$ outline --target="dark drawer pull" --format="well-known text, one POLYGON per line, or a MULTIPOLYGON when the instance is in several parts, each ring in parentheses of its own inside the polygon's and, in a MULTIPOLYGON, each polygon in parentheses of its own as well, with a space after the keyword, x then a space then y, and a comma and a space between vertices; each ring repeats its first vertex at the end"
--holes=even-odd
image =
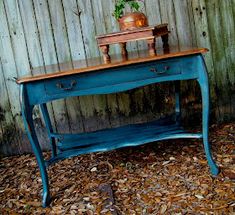
POLYGON ((153 72, 157 73, 158 74, 163 74, 169 70, 170 68, 170 66, 165 66, 164 69, 165 70, 159 71, 155 68, 150 68, 150 71, 153 72))
POLYGON ((150 68, 150 71, 153 72, 157 72, 157 69, 155 68, 150 68))
POLYGON ((74 87, 78 84, 77 83, 74 79, 73 81, 71 81, 70 85, 67 87, 63 86, 65 85, 61 83, 57 83, 56 86, 58 88, 66 91, 74 89, 72 88, 74 87))

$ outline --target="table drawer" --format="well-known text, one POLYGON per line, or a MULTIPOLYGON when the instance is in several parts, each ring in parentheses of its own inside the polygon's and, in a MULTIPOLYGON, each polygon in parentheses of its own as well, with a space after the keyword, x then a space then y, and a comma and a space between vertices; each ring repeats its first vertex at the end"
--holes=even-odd
MULTIPOLYGON (((141 68, 147 77, 160 77, 172 75, 177 75, 182 73, 181 63, 177 61, 174 61, 170 63, 168 62, 164 62, 152 64, 147 66, 143 68, 141 68)), ((139 67, 138 69, 140 69, 139 67)))
POLYGON ((59 94, 66 92, 74 91, 79 90, 79 85, 78 83, 79 81, 77 77, 72 77, 68 76, 70 77, 66 77, 53 80, 48 83, 47 80, 44 84, 45 90, 48 95, 59 94))
MULTIPOLYGON (((50 95, 55 94, 62 94, 66 92, 76 91, 83 90, 87 90, 93 88, 103 87, 110 86, 132 82, 154 78, 163 78, 181 75, 184 71, 182 67, 181 61, 173 60, 164 61, 160 61, 142 64, 131 65, 113 69, 109 69, 95 72, 83 73, 51 80, 50 80, 48 84, 46 80, 44 84, 46 94, 50 95)), ((190 63, 187 65, 191 65, 190 63)))

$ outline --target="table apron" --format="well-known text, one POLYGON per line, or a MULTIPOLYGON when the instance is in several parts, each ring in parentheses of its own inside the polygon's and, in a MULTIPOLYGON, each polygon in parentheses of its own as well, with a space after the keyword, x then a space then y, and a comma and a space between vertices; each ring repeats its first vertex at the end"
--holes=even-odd
POLYGON ((28 96, 29 104, 32 105, 36 105, 59 99, 70 97, 88 95, 94 95, 115 93, 124 91, 156 83, 171 81, 197 79, 199 76, 199 72, 202 62, 199 55, 190 56, 181 58, 169 59, 166 61, 160 61, 124 66, 117 68, 96 71, 94 72, 84 73, 71 75, 58 78, 53 78, 45 80, 26 83, 26 87, 28 96))

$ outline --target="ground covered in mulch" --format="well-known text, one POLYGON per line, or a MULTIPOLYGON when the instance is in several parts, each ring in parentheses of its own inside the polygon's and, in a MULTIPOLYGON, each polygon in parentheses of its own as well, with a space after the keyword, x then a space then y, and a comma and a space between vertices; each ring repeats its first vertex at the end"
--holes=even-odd
POLYGON ((235 214, 235 124, 228 124, 220 127, 212 126, 210 136, 213 154, 222 171, 218 177, 211 177, 204 154, 202 142, 193 140, 158 142, 139 147, 126 148, 110 152, 85 155, 62 161, 49 168, 49 172, 52 200, 51 206, 45 209, 41 207, 41 180, 34 155, 26 155, 1 159, 0 164, 0 213, 5 214, 117 214, 230 214, 235 214))

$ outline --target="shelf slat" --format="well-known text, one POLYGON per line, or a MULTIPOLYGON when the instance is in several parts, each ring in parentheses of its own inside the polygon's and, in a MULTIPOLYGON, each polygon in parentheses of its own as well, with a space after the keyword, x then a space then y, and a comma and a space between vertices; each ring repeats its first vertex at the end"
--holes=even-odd
POLYGON ((61 135, 64 137, 59 139, 58 148, 60 152, 57 156, 51 159, 47 163, 47 165, 51 165, 51 164, 68 157, 95 152, 101 152, 113 150, 119 148, 131 146, 136 146, 144 144, 161 140, 173 139, 184 138, 202 138, 202 133, 189 133, 175 123, 172 119, 172 116, 167 118, 147 123, 127 125, 122 127, 110 129, 101 130, 93 132, 78 134, 69 134, 61 135))

